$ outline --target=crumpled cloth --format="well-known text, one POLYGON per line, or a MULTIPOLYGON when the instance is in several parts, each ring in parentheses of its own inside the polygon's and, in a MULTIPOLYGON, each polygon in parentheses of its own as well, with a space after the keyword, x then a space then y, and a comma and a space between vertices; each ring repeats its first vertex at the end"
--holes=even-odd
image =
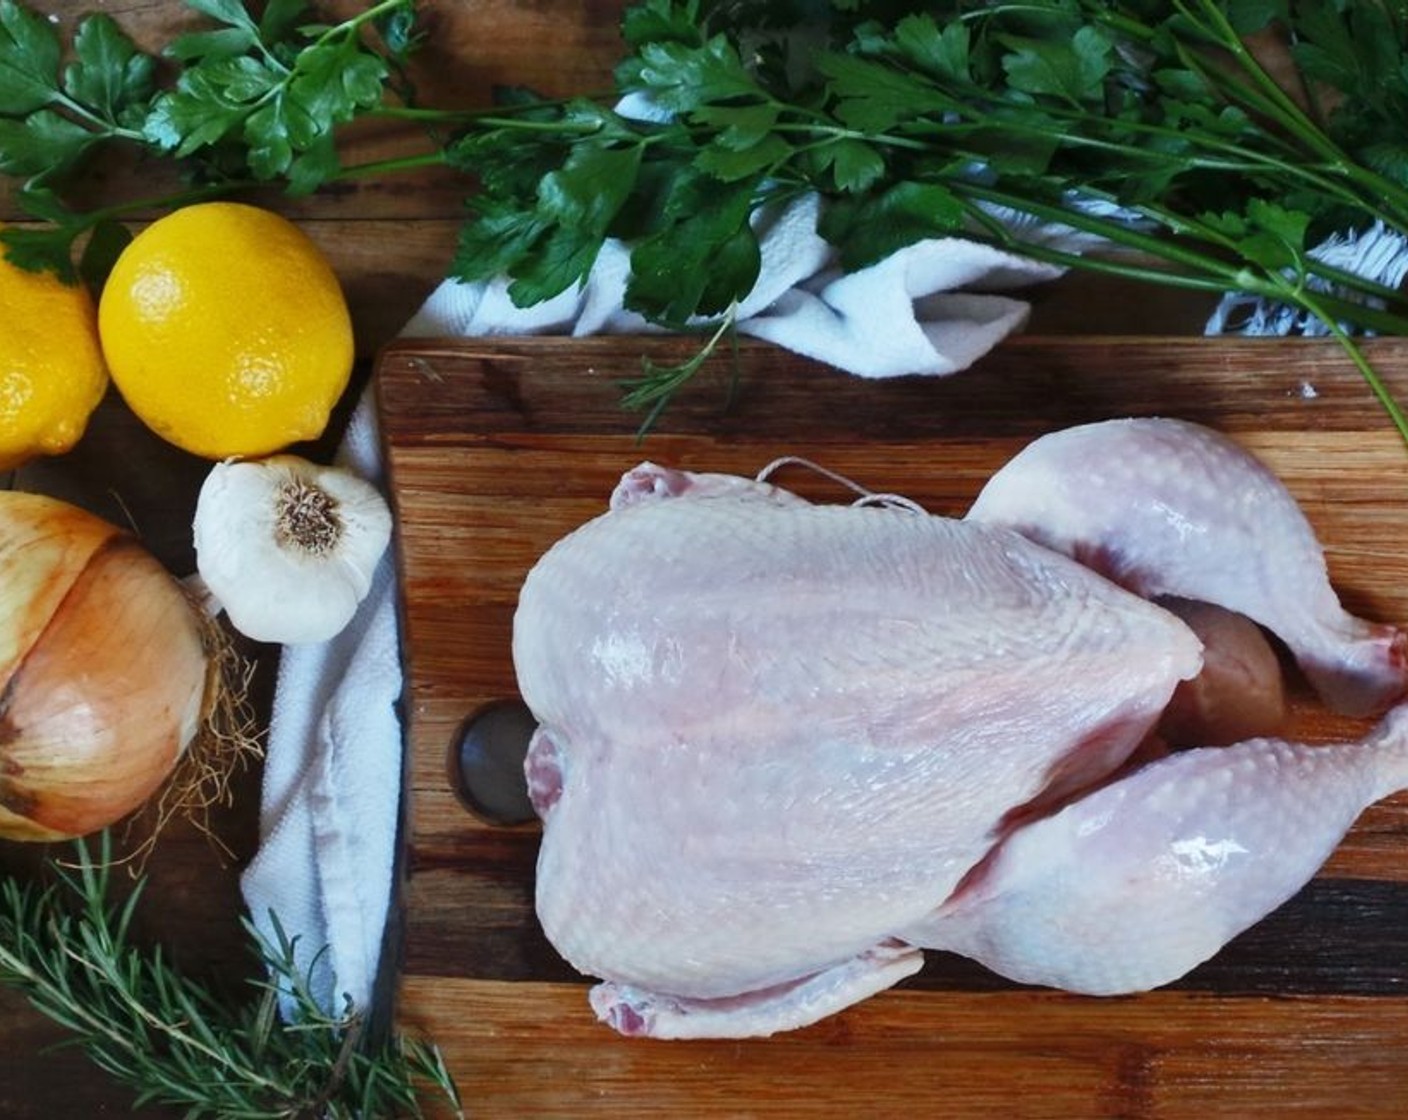
MULTIPOLYGON (((876 378, 908 374, 947 374, 965 368, 1026 321, 1030 307, 1025 301, 994 293, 1057 277, 1063 270, 971 241, 955 238, 930 239, 900 250, 869 268, 845 274, 835 265, 831 248, 816 232, 819 201, 810 194, 759 218, 755 224, 763 261, 759 280, 735 310, 737 330, 860 376, 876 378)), ((475 336, 537 334, 647 333, 659 329, 623 307, 629 268, 629 246, 609 239, 585 282, 537 305, 520 309, 511 302, 506 278, 484 283, 441 282, 403 331, 404 336, 475 336)))
MULTIPOLYGON (((308 976, 309 990, 325 1013, 342 1014, 349 999, 355 1008, 370 1008, 390 905, 402 770, 402 730, 397 708, 402 690, 394 558, 390 548, 375 571, 371 588, 348 627, 326 643, 283 647, 280 657, 262 781, 259 848, 240 879, 250 917, 268 942, 277 944, 275 921, 285 935, 296 938, 294 963, 308 976)), ((353 414, 335 461, 379 486, 385 487, 373 395, 368 391, 353 414)), ((294 1005, 284 998, 286 1016, 294 1005)))
MULTIPOLYGON (((268 936, 272 915, 297 942, 296 962, 310 973, 310 990, 326 1011, 369 1006, 379 970, 395 867, 403 740, 397 708, 402 688, 393 554, 379 565, 371 593, 346 631, 323 645, 285 648, 281 657, 268 741, 261 809, 261 844, 240 883, 252 918, 268 936)), ((738 330, 857 375, 946 374, 966 367, 1026 321, 1028 304, 999 292, 1056 277, 1062 270, 957 238, 932 239, 901 250, 870 268, 844 275, 816 231, 817 199, 806 197, 758 219, 763 264, 759 282, 736 311, 738 330)), ((405 336, 463 336, 644 332, 655 328, 622 307, 628 270, 627 248, 609 242, 584 284, 534 307, 514 307, 503 279, 469 285, 447 280, 436 288, 404 329, 405 336)), ((360 402, 339 456, 346 465, 379 483, 383 479, 371 394, 360 402)))

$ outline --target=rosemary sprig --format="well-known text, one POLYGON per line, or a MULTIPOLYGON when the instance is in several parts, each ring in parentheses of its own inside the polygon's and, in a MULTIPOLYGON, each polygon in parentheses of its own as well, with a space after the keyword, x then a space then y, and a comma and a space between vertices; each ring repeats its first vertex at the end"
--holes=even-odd
POLYGON ((642 359, 642 374, 637 378, 621 381, 620 386, 624 391, 622 407, 633 410, 648 409, 637 433, 637 439, 643 439, 679 389, 691 379, 712 355, 722 339, 727 335, 737 345, 736 319, 737 303, 730 305, 711 331, 701 348, 688 358, 676 364, 659 364, 645 355, 642 359))
POLYGON ((24 992, 38 1010, 73 1033, 73 1039, 97 1064, 135 1092, 135 1105, 177 1105, 189 1119, 247 1120, 317 1117, 321 1120, 371 1120, 422 1116, 421 1099, 426 1090, 437 1094, 455 1115, 462 1115, 454 1083, 434 1046, 399 1037, 375 1044, 368 1039, 363 1014, 349 1003, 339 1016, 323 1013, 294 962, 294 943, 274 921, 275 941, 265 940, 246 922, 267 978, 253 981, 250 1000, 233 999, 180 972, 157 947, 141 948, 130 939, 130 924, 141 895, 141 880, 120 905, 110 898, 111 841, 102 833, 96 855, 80 840, 73 862, 52 864, 57 881, 45 887, 11 878, 0 882, 0 982, 24 992), (293 1014, 280 1019, 280 996, 292 1002, 293 1014))

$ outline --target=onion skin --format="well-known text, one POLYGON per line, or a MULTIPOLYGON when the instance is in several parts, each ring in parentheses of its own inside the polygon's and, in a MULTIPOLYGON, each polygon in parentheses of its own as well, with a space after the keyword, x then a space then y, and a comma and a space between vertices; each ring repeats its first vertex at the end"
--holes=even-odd
POLYGON ((134 539, 103 520, 56 499, 15 492, 0 493, 0 745, 0 837, 19 840, 54 840, 84 835, 111 824, 141 806, 161 785, 199 729, 207 681, 207 662, 200 619, 179 583, 134 539))

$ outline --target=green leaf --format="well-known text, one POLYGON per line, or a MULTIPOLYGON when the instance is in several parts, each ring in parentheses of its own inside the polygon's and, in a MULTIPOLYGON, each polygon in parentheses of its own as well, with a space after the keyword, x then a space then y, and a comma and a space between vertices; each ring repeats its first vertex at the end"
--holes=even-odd
POLYGON ((333 135, 329 132, 322 135, 310 143, 293 158, 288 171, 288 193, 295 196, 309 194, 334 177, 341 165, 333 135))
POLYGON ((320 131, 353 118, 358 110, 378 103, 382 95, 382 84, 388 73, 386 65, 379 57, 358 52, 345 44, 330 43, 307 51, 300 57, 299 66, 289 84, 289 98, 317 124, 320 131))
POLYGON ((165 47, 163 54, 184 64, 207 58, 229 58, 244 54, 254 46, 258 40, 254 31, 246 27, 226 27, 214 30, 194 32, 179 36, 165 47))
POLYGON ((4 247, 5 258, 17 267, 34 272, 51 272, 67 283, 74 283, 78 276, 72 260, 73 243, 77 232, 73 228, 64 226, 24 227, 9 225, 0 230, 0 242, 4 247))
POLYGON ((73 43, 75 59, 64 71, 64 89, 71 97, 95 110, 110 123, 117 123, 122 110, 130 104, 147 100, 154 90, 154 59, 139 50, 117 23, 104 13, 98 13, 85 18, 78 24, 73 43))
POLYGON ((1227 0, 1226 5, 1227 18, 1239 35, 1247 36, 1263 31, 1275 20, 1284 20, 1288 13, 1286 0, 1227 0))
MULTIPOLYGON (((240 129, 257 101, 273 92, 279 86, 279 75, 253 57, 239 56, 231 58, 212 58, 183 73, 175 90, 158 96, 143 124, 142 132, 150 142, 183 158, 214 144, 240 129)), ((265 146, 269 136, 260 129, 252 139, 265 146)))
POLYGON ((704 105, 691 112, 691 120, 719 131, 712 143, 738 151, 750 148, 769 136, 778 123, 779 106, 766 102, 756 102, 740 105, 704 105))
POLYGON ((180 159, 204 147, 213 144, 241 125, 247 113, 246 106, 220 104, 191 91, 179 89, 157 97, 142 127, 144 137, 161 149, 173 152, 180 159))
POLYGON ((21 210, 30 217, 58 225, 67 225, 80 224, 81 219, 68 208, 51 187, 38 185, 32 180, 23 185, 16 197, 21 210))
POLYGON ((641 159, 642 151, 639 145, 623 148, 605 148, 583 143, 573 147, 561 169, 544 177, 538 191, 539 210, 546 217, 557 222, 583 228, 593 232, 604 232, 616 212, 629 194, 641 159))
POLYGON ((884 159, 872 145, 856 139, 842 138, 821 148, 818 153, 822 167, 830 167, 836 189, 845 193, 856 193, 866 190, 882 177, 886 169, 884 159))
POLYGON ((698 0, 689 0, 685 3, 677 3, 672 0, 645 0, 645 2, 626 6, 621 23, 622 36, 627 45, 634 50, 651 43, 670 41, 676 41, 689 45, 697 45, 702 42, 698 0))
POLYGON ((912 120, 933 112, 943 112, 948 106, 948 102, 911 76, 885 63, 834 52, 817 55, 815 63, 819 71, 827 80, 829 93, 836 99, 835 115, 838 121, 850 129, 873 135, 889 132, 902 122, 912 120))
POLYGON ((190 7, 220 22, 231 26, 247 28, 257 32, 257 26, 244 5, 240 0, 184 0, 190 7))
POLYGON ((0 119, 0 173, 18 176, 28 176, 54 173, 72 164, 100 137, 53 111, 45 109, 32 113, 21 120, 0 119))
POLYGON ((93 291, 101 291, 102 286, 121 252, 132 241, 132 233, 123 223, 113 220, 104 220, 94 226, 79 261, 78 273, 93 291))
POLYGON ((1261 198, 1251 197, 1242 212, 1230 210, 1204 213, 1198 216, 1201 223, 1232 241, 1234 250, 1246 261, 1271 272, 1298 267, 1304 256, 1306 235, 1310 219, 1307 213, 1261 198))
POLYGON ((178 88, 183 87, 194 94, 200 94, 214 104, 223 105, 253 102, 263 97, 282 83, 283 76, 266 62, 249 56, 206 60, 198 68, 185 72, 178 88))
POLYGON ((581 227, 559 225, 548 228, 545 236, 539 238, 514 266, 508 292, 516 306, 531 306, 556 296, 586 278, 600 251, 604 239, 581 227))
POLYGON ((298 20, 308 8, 307 0, 268 0, 260 19, 258 28, 259 36, 267 43, 277 42, 285 38, 296 28, 298 20))
POLYGON ((460 228, 455 257, 448 274, 464 281, 488 280, 510 272, 546 230, 548 224, 536 214, 485 204, 481 200, 476 216, 460 228))
POLYGON ((12 0, 0 0, 0 114, 20 116, 42 107, 52 101, 58 89, 58 72, 61 48, 57 33, 46 20, 12 0))
POLYGON ((611 223, 632 188, 641 157, 640 146, 620 149, 581 144, 573 147, 561 169, 542 178, 537 194, 537 211, 548 231, 525 255, 528 265, 520 264, 513 272, 515 283, 511 292, 515 299, 533 302, 553 296, 585 277, 591 269, 611 223))
POLYGON ((1366 164, 1386 177, 1408 188, 1408 143, 1401 139, 1384 139, 1365 145, 1358 153, 1366 164))
POLYGON ((248 145, 246 160, 250 171, 256 179, 269 180, 281 176, 291 165, 295 148, 290 140, 285 116, 276 103, 271 103, 251 113, 245 120, 243 135, 248 145))
POLYGON ((704 275, 706 281, 698 299, 694 313, 698 316, 710 316, 722 314, 734 303, 742 299, 756 285, 761 269, 761 248, 752 226, 745 223, 716 245, 704 275))
POLYGON ((696 173, 676 178, 664 206, 665 221, 657 232, 635 244, 631 254, 631 269, 625 305, 656 322, 675 327, 683 326, 694 316, 720 313, 734 300, 743 298, 757 281, 756 259, 745 243, 753 234, 748 223, 757 184, 748 180, 723 185, 711 176, 696 173))
POLYGON ((947 81, 967 83, 970 79, 970 33, 968 27, 960 21, 953 21, 940 30, 933 17, 927 14, 907 16, 896 25, 894 36, 895 45, 905 60, 924 71, 947 81))
POLYGON ((704 148, 695 159, 694 167, 725 182, 730 182, 775 171, 792 155, 794 148, 779 135, 770 133, 748 148, 736 149, 717 144, 704 148))
POLYGON ((720 34, 698 47, 676 42, 653 42, 645 44, 636 59, 629 60, 618 69, 618 78, 625 91, 636 90, 649 93, 653 102, 663 110, 684 113, 709 102, 741 97, 760 97, 762 92, 743 64, 734 45, 720 34))
POLYGON ((902 181, 879 194, 839 200, 824 211, 817 227, 821 235, 839 248, 843 267, 852 270, 873 264, 894 252, 928 238, 948 236, 961 228, 967 212, 961 200, 941 184, 902 181))
POLYGON ((1113 43, 1104 32, 1093 26, 1082 26, 1069 41, 1003 37, 1011 52, 1001 61, 1011 88, 1031 95, 1056 97, 1072 103, 1080 103, 1102 94, 1104 80, 1110 71, 1113 43))

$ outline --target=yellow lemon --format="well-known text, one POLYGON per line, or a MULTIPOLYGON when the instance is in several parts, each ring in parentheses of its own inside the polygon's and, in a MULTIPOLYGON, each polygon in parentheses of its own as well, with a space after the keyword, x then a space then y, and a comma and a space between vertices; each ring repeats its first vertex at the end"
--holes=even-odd
POLYGON ((350 315, 336 275, 316 245, 291 222, 267 210, 238 203, 212 202, 179 209, 150 224, 124 249, 105 284, 99 303, 99 334, 112 378, 131 410, 161 437, 195 454, 214 459, 261 456, 321 434, 350 377, 355 353, 350 315))
POLYGON ((69 450, 83 434, 89 418, 103 396, 108 380, 99 343, 95 307, 86 287, 66 284, 51 274, 28 272, 0 257, 0 470, 10 470, 39 455, 55 455, 69 450))

